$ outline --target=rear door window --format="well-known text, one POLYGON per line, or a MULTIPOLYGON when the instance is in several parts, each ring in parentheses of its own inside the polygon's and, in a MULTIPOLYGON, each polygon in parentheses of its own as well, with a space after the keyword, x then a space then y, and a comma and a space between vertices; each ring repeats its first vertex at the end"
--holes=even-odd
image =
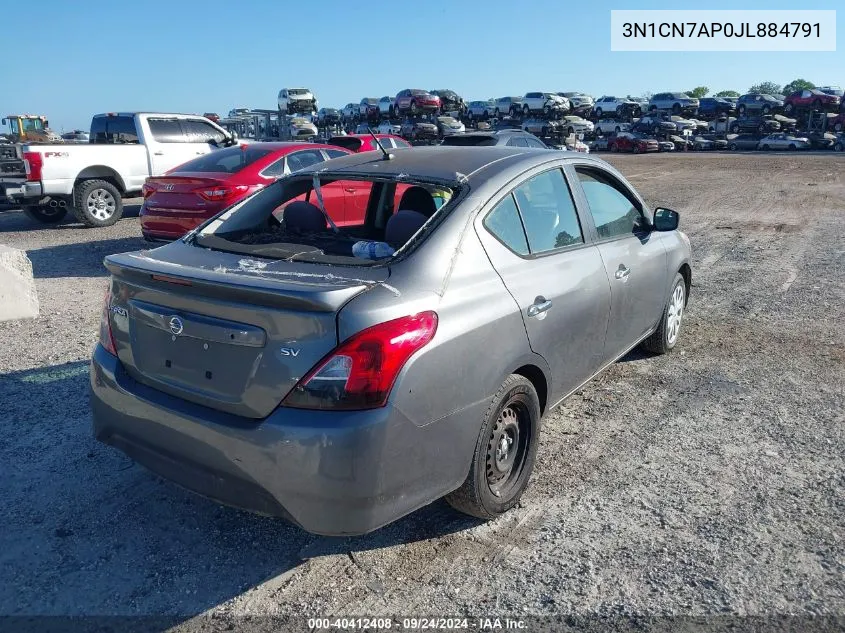
POLYGON ((553 169, 532 178, 514 190, 514 196, 525 227, 525 231, 531 253, 535 254, 583 243, 583 236, 572 196, 560 169, 553 169))
POLYGON ((319 150, 304 150, 302 151, 295 152, 287 156, 287 172, 294 172, 324 161, 324 158, 319 150))
POLYGON ((92 120, 90 142, 100 144, 113 143, 117 144, 134 143, 139 143, 134 117, 130 116, 115 116, 113 117, 96 117, 92 120))
POLYGON ((148 122, 154 141, 161 143, 185 143, 189 141, 183 132, 179 119, 149 118, 148 122))

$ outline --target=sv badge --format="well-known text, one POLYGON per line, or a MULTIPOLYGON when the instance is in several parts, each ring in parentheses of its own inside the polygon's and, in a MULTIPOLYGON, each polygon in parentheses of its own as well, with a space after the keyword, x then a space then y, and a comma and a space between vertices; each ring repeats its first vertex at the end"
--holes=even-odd
POLYGON ((284 347, 279 349, 282 356, 288 356, 297 357, 301 350, 293 348, 284 347))

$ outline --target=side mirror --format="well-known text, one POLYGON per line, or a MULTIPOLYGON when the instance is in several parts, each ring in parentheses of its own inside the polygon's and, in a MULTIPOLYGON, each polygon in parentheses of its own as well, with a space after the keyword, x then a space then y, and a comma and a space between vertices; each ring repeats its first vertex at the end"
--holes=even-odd
POLYGON ((657 208, 655 211, 653 221, 653 226, 656 231, 673 231, 677 229, 679 225, 679 213, 673 210, 665 208, 657 208))

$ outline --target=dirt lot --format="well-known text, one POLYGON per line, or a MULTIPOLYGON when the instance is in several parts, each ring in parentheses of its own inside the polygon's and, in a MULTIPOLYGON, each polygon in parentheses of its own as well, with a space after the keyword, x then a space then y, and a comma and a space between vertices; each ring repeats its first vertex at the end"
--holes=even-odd
POLYGON ((18 212, 0 212, 0 242, 27 250, 34 264, 42 310, 39 321, 0 324, 0 525, 0 614, 167 614, 183 622, 210 610, 224 619, 243 614, 393 615, 469 615, 698 616, 845 615, 845 326, 845 155, 660 155, 611 157, 649 201, 679 210, 694 249, 693 289, 680 347, 664 358, 630 355, 546 417, 536 473, 520 507, 495 524, 476 524, 439 502, 367 537, 343 539, 315 538, 285 523, 223 508, 164 482, 90 437, 86 361, 95 341, 105 279, 101 259, 108 253, 143 248, 136 216, 105 229, 35 226, 18 212))

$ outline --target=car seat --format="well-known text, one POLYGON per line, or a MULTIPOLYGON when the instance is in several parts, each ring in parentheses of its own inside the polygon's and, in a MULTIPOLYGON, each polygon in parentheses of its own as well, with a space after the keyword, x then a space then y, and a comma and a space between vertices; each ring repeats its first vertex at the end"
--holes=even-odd
POLYGON ((388 219, 385 229, 385 241, 392 247, 397 250, 403 246, 425 223, 428 219, 427 216, 417 211, 408 209, 400 209, 388 219))
POLYGON ((432 195, 429 191, 420 186, 411 186, 404 192, 397 208, 397 212, 404 210, 411 210, 423 215, 426 219, 432 216, 436 212, 437 208, 432 195))
POLYGON ((302 201, 294 201, 284 208, 283 215, 283 219, 286 229, 297 232, 317 232, 326 231, 328 227, 328 223, 326 217, 318 207, 310 202, 302 201))

